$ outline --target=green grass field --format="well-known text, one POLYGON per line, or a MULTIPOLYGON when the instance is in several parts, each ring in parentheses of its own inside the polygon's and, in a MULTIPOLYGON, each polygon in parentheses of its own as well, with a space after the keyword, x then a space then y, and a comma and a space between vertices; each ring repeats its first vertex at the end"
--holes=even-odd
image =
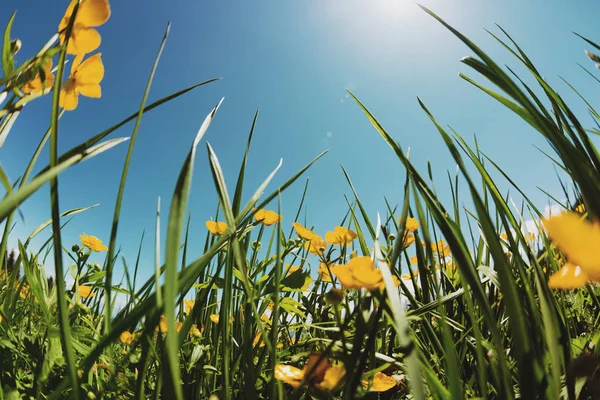
MULTIPOLYGON (((237 177, 224 177, 217 155, 208 145, 210 166, 219 202, 216 221, 206 221, 207 238, 200 258, 187 257, 189 222, 187 206, 197 148, 220 106, 210 110, 182 163, 167 215, 157 215, 154 244, 157 262, 154 276, 145 283, 138 280, 139 260, 119 260, 116 238, 131 154, 144 113, 214 81, 207 80, 147 105, 146 100, 168 34, 166 30, 138 112, 59 155, 58 122, 64 112, 76 112, 79 96, 98 98, 105 69, 97 52, 102 25, 110 16, 108 0, 73 0, 60 24, 59 31, 37 55, 16 66, 14 56, 21 46, 11 29, 15 14, 6 27, 2 45, 0 140, 3 144, 23 106, 41 96, 52 96, 52 116, 46 132, 18 181, 11 182, 0 166, 0 178, 6 193, 0 201, 0 216, 5 228, 0 245, 0 399, 208 399, 600 399, 600 288, 600 156, 590 137, 599 134, 600 114, 586 101, 595 125, 587 129, 509 35, 502 31, 496 42, 530 73, 526 79, 495 63, 484 51, 427 9, 422 9, 470 48, 473 55, 462 60, 473 72, 461 78, 508 108, 543 136, 555 152, 548 159, 571 178, 565 183, 563 211, 547 218, 496 163, 434 117, 423 103, 419 103, 459 167, 455 175, 447 175, 453 201, 444 205, 437 197, 430 173, 415 168, 406 152, 360 100, 348 92, 373 126, 373 140, 385 140, 398 159, 398 176, 404 180, 404 197, 387 208, 385 215, 368 215, 346 173, 352 194, 343 220, 326 232, 313 232, 310 221, 298 221, 299 212, 283 216, 294 228, 286 232, 282 227, 280 194, 291 185, 303 185, 303 175, 322 154, 277 188, 269 184, 275 170, 248 200, 243 198, 247 155, 251 152, 252 132, 237 177), (61 223, 86 209, 60 211, 58 189, 60 173, 117 146, 129 146, 120 183, 110 238, 95 238, 92 225, 78 244, 61 241, 61 223), (53 218, 34 231, 15 253, 6 250, 19 205, 48 184, 52 191, 48 202, 53 218), (500 177, 525 199, 517 208, 501 193, 491 175, 500 177), (132 120, 135 124, 130 138, 114 138, 110 134, 132 120), (42 259, 54 256, 54 278, 47 278, 42 259), (123 261, 126 269, 125 279, 119 283, 113 272, 116 263, 123 261), (42 248, 32 248, 29 241, 39 234, 49 238, 42 248), (51 163, 33 175, 47 152, 51 163), (117 295, 126 299, 124 306, 114 307, 117 295), (160 225, 167 226, 166 237, 159 237, 160 225), (69 273, 75 284, 65 284, 69 273)), ((584 37, 581 42, 600 52, 600 47, 584 37)), ((597 72, 588 69, 593 84, 600 84, 597 72)), ((589 52, 591 68, 600 57, 589 52)))

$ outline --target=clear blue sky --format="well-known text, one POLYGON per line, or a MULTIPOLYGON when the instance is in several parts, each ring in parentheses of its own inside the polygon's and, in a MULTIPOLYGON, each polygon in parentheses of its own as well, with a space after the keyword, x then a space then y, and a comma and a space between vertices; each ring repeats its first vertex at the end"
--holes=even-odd
MULTIPOLYGON (((400 202, 405 171, 356 105, 346 97, 345 87, 352 89, 406 149, 411 148, 411 158, 425 173, 427 160, 431 160, 440 194, 448 200, 446 171, 456 169, 441 139, 416 102, 419 95, 442 124, 449 124, 468 138, 476 133, 481 148, 506 169, 534 200, 543 205, 547 199, 534 187, 539 186, 561 195, 551 163, 532 146, 547 147, 540 136, 519 119, 457 76, 459 71, 478 77, 458 61, 471 51, 411 1, 394 0, 315 0, 236 2, 200 1, 112 0, 112 18, 99 29, 102 39, 101 51, 106 70, 101 100, 81 99, 79 109, 64 116, 60 125, 60 148, 65 151, 138 109, 143 89, 168 20, 173 27, 150 94, 151 101, 183 87, 213 77, 223 78, 144 116, 133 157, 125 196, 118 239, 126 256, 132 264, 142 230, 146 230, 143 278, 153 271, 152 235, 157 197, 163 198, 163 217, 168 215, 168 203, 183 160, 202 120, 222 96, 225 100, 206 136, 220 158, 232 192, 255 109, 261 109, 248 169, 247 192, 252 192, 283 157, 283 165, 271 190, 326 148, 331 151, 305 175, 310 178, 306 219, 321 235, 340 222, 347 208, 343 194, 351 195, 339 165, 344 164, 373 220, 377 211, 385 215, 384 195, 394 204, 400 202)), ((583 51, 587 46, 571 32, 576 31, 598 41, 598 1, 531 0, 475 1, 465 0, 421 0, 428 6, 502 62, 518 65, 485 31, 498 23, 515 37, 550 82, 558 86, 567 99, 575 99, 558 77, 565 76, 586 95, 591 97, 598 89, 575 63, 589 64, 583 51)), ((60 210, 100 203, 99 207, 78 216, 64 231, 65 246, 78 241, 78 234, 84 232, 108 240, 116 192, 128 143, 70 170, 60 176, 60 210)), ((14 9, 18 11, 12 34, 23 41, 19 61, 35 53, 55 31, 69 1, 6 0, 0 2, 0 24, 5 25, 14 9)), ((22 172, 30 155, 49 124, 49 97, 26 106, 0 153, 0 160, 14 181, 22 172)), ((198 256, 204 242, 204 222, 214 215, 216 200, 204 144, 200 145, 190 204, 193 213, 191 255, 198 256)), ((22 206, 26 221, 15 229, 16 236, 24 237, 49 216, 49 189, 45 187, 22 206)), ((283 197, 286 230, 290 225, 305 182, 301 181, 283 197)), ((132 124, 116 132, 113 137, 131 135, 132 124)))

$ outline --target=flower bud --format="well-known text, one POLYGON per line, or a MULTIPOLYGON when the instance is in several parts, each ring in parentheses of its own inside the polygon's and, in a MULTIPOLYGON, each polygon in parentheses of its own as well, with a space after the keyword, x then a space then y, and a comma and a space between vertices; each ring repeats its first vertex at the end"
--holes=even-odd
POLYGON ((74 252, 78 252, 80 249, 80 247, 76 244, 72 246, 71 250, 74 252))
POLYGON ((325 297, 327 302, 330 304, 336 305, 341 303, 343 299, 344 295, 342 290, 338 288, 332 288, 326 295, 325 297))
POLYGON ((22 41, 19 39, 13 39, 15 40, 11 41, 10 48, 12 54, 15 55, 18 53, 22 46, 22 41))

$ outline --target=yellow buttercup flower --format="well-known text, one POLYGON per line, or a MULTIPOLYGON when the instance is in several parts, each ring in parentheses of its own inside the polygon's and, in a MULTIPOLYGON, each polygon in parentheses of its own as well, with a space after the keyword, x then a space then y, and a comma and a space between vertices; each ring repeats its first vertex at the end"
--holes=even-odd
MULTIPOLYGON (((218 324, 220 319, 220 316, 217 314, 211 314, 210 317, 210 319, 213 323, 218 324)), ((233 316, 230 316, 229 320, 230 324, 234 320, 233 316)))
POLYGON ((508 240, 508 236, 506 232, 502 232, 500 235, 501 238, 506 241, 508 240))
POLYGON ((314 239, 319 236, 316 234, 311 230, 306 228, 297 222, 295 222, 292 224, 295 230, 299 237, 305 240, 309 241, 314 239))
POLYGON ((586 212, 586 208, 584 203, 581 204, 575 208, 575 211, 581 214, 584 214, 586 212))
POLYGON ((78 293, 80 297, 85 299, 90 298, 95 296, 95 294, 93 291, 93 287, 84 285, 79 285, 78 292, 78 293))
POLYGON ((320 237, 322 236, 316 236, 316 237, 309 241, 305 242, 304 247, 311 253, 315 255, 319 255, 324 253, 326 249, 327 245, 327 243, 320 237))
MULTIPOLYGON (((373 377, 372 384, 370 390, 376 392, 383 392, 387 391, 396 386, 396 382, 394 378, 385 374, 381 372, 377 372, 373 377)), ((364 387, 369 387, 369 382, 365 379, 362 383, 364 387)))
POLYGON ((99 252, 108 250, 108 247, 102 244, 102 240, 101 240, 94 236, 82 234, 81 236, 80 234, 80 239, 83 245, 93 251, 99 252))
POLYGON ((104 68, 101 57, 101 53, 96 53, 82 62, 83 56, 77 56, 73 61, 71 68, 71 74, 68 80, 64 84, 60 94, 59 105, 66 110, 74 110, 78 105, 79 95, 92 98, 101 98, 101 90, 100 83, 104 76, 104 68))
POLYGON ((226 231, 228 227, 227 223, 223 222, 218 222, 210 220, 211 221, 206 221, 205 225, 209 232, 214 235, 219 236, 226 232, 226 231))
POLYGON ((185 312, 187 314, 189 314, 194 306, 195 302, 194 300, 184 300, 185 312))
POLYGON ((416 256, 412 256, 410 262, 411 265, 418 265, 418 257, 416 256))
POLYGON ((320 277, 323 282, 330 283, 332 282, 332 278, 328 268, 326 264, 324 263, 319 263, 318 273, 320 277))
POLYGON ((353 231, 344 227, 340 226, 336 226, 333 232, 328 231, 325 236, 325 240, 329 243, 335 245, 346 245, 353 241, 353 240, 357 238, 357 234, 353 231))
POLYGON ((345 369, 342 364, 332 365, 329 360, 324 358, 319 362, 320 354, 312 354, 303 369, 301 369, 288 365, 277 364, 275 368, 274 373, 275 378, 287 383, 294 388, 298 388, 303 381, 306 380, 305 384, 309 386, 325 392, 333 390, 339 383, 345 375, 345 369), (305 376, 311 371, 313 371, 310 376, 305 376))
POLYGON ((404 248, 408 247, 415 242, 415 238, 414 235, 410 234, 406 234, 404 238, 403 245, 404 248))
POLYGON ((284 219, 283 217, 271 210, 262 209, 257 211, 254 215, 255 220, 263 224, 263 225, 270 226, 284 219))
POLYGON ((202 332, 195 324, 191 326, 190 331, 190 336, 200 337, 202 334, 202 332))
POLYGON ((48 58, 45 62, 42 68, 44 77, 42 81, 42 74, 38 73, 33 79, 25 83, 22 87, 22 91, 26 94, 36 93, 40 93, 47 89, 51 88, 54 82, 54 76, 51 71, 53 63, 51 58, 48 58))
POLYGON ((416 269, 411 272, 413 273, 407 274, 403 274, 401 277, 402 279, 407 280, 411 280, 411 275, 415 277, 418 276, 419 272, 418 269, 416 269))
MULTIPOLYGON (((108 0, 81 0, 71 33, 67 49, 67 54, 82 55, 92 52, 100 46, 101 40, 100 34, 94 28, 102 25, 109 19, 111 11, 108 0)), ((59 25, 60 39, 61 46, 64 42, 66 37, 66 30, 74 10, 77 0, 72 0, 67 9, 59 25)))
POLYGON ((349 289, 366 289, 371 291, 385 286, 383 280, 382 274, 380 270, 375 268, 374 264, 370 257, 366 256, 352 258, 347 265, 338 265, 331 267, 331 271, 338 279, 344 288, 349 289))
POLYGON ((130 345, 133 341, 135 337, 135 334, 133 334, 128 331, 123 331, 120 336, 120 340, 123 344, 128 345, 130 345))
POLYGON ((554 288, 568 289, 582 286, 591 281, 600 281, 600 240, 600 224, 583 220, 576 213, 567 213, 548 219, 543 219, 542 221, 553 243, 566 255, 568 262, 557 272, 550 277, 549 285, 554 288))
MULTIPOLYGON (((406 221, 405 228, 406 231, 411 233, 416 231, 420 226, 420 222, 414 218, 410 217, 407 217, 406 221)), ((401 222, 401 217, 398 217, 399 222, 401 222)))

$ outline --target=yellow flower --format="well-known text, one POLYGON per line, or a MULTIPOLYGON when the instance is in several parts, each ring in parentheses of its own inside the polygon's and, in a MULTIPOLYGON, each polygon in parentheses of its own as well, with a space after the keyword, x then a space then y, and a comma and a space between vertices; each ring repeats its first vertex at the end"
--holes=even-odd
POLYGON ((554 243, 566 256, 569 262, 562 269, 551 276, 549 286, 556 288, 576 288, 584 285, 589 281, 600 281, 600 246, 600 224, 582 220, 577 214, 567 213, 542 221, 550 237, 554 243))
POLYGON ((161 333, 166 333, 168 329, 168 327, 167 320, 165 315, 161 315, 159 325, 155 330, 156 331, 160 330, 161 333))
POLYGON ((100 83, 104 76, 104 67, 101 58, 101 53, 96 53, 82 62, 83 56, 77 56, 73 61, 71 68, 71 74, 68 80, 64 84, 61 90, 60 95, 59 105, 66 110, 74 110, 78 105, 78 101, 79 95, 92 98, 101 98, 101 90, 100 83))
POLYGON ((508 240, 508 235, 504 232, 503 231, 500 235, 501 238, 506 241, 508 240))
POLYGON ((408 247, 415 242, 415 238, 414 235, 410 234, 406 234, 404 238, 403 246, 404 248, 408 247))
POLYGON ((299 270, 301 270, 301 267, 299 266, 293 266, 287 265, 286 267, 286 271, 285 275, 290 275, 299 270))
POLYGON ((296 222, 292 224, 295 230, 299 237, 305 240, 310 241, 319 236, 313 232, 313 231, 304 227, 300 224, 296 222))
POLYGON ((200 337, 202 334, 201 330, 199 330, 197 326, 195 324, 191 326, 190 331, 190 335, 193 336, 200 337))
POLYGON ((309 241, 305 242, 305 248, 311 253, 317 255, 323 254, 326 250, 327 244, 321 237, 322 236, 316 236, 316 237, 309 241))
MULTIPOLYGON (((415 232, 420 226, 420 222, 416 220, 417 219, 411 217, 407 217, 405 226, 405 230, 408 232, 415 232)), ((401 222, 401 217, 398 217, 399 222, 401 222)))
MULTIPOLYGON (((67 49, 67 54, 81 55, 92 52, 98 48, 101 42, 101 38, 98 32, 94 28, 102 25, 110 18, 110 8, 108 0, 81 0, 80 4, 73 26, 67 49)), ((59 25, 60 39, 61 46, 64 43, 66 35, 66 29, 75 7, 77 0, 72 0, 65 13, 59 25)))
MULTIPOLYGON (((443 240, 441 240, 436 243, 431 243, 430 248, 431 246, 431 251, 435 253, 439 253, 441 256, 446 257, 450 254, 450 250, 449 246, 447 246, 443 240)), ((423 247, 427 247, 426 246, 423 242, 423 247)))
POLYGON ((584 203, 581 204, 575 208, 575 211, 581 214, 585 213, 586 212, 586 208, 584 203))
POLYGON ((257 211, 254 215, 255 220, 263 224, 263 225, 270 226, 284 219, 279 215, 275 212, 271 210, 262 209, 257 211))
POLYGON ((392 277, 395 287, 399 287, 400 285, 400 281, 396 275, 392 275, 392 277))
MULTIPOLYGON (((211 314, 210 317, 210 319, 213 323, 218 324, 220 319, 220 316, 217 314, 211 314)), ((234 320, 233 316, 230 316, 229 320, 230 324, 234 320)))
POLYGON ((51 88, 54 82, 54 76, 51 71, 53 63, 51 58, 48 58, 44 64, 42 68, 43 70, 44 80, 42 80, 42 74, 38 73, 33 79, 27 82, 22 86, 22 90, 25 94, 38 93, 42 92, 47 89, 51 88))
POLYGON ((128 345, 130 345, 133 341, 135 337, 135 334, 133 334, 128 331, 123 331, 120 336, 120 340, 123 344, 128 345))
POLYGON ((175 324, 177 334, 181 329, 183 325, 183 322, 179 321, 176 321, 175 324))
POLYGON ((335 245, 347 245, 352 241, 357 238, 357 234, 353 231, 344 227, 340 226, 336 226, 333 232, 328 231, 325 236, 325 240, 329 243, 335 245))
MULTIPOLYGON (((396 386, 396 382, 394 378, 385 374, 381 372, 377 372, 373 377, 373 381, 371 386, 371 390, 375 392, 384 392, 396 386)), ((368 387, 370 383, 366 380, 362 381, 363 387, 368 387)))
POLYGON ((312 354, 303 369, 301 369, 288 365, 277 364, 275 368, 274 373, 275 378, 289 384, 294 388, 298 388, 304 379, 306 384, 322 391, 330 391, 337 386, 345 374, 345 369, 342 364, 332 365, 329 360, 323 358, 319 363, 320 354, 312 354), (310 376, 305 376, 311 371, 313 371, 310 376), (319 364, 315 366, 318 361, 319 364))
POLYGON ((184 300, 185 312, 187 314, 189 314, 194 306, 195 302, 194 300, 184 300))
POLYGON ((211 221, 206 221, 206 223, 205 224, 210 233, 214 235, 219 236, 226 232, 228 225, 224 222, 218 222, 210 220, 211 221))
POLYGON ((366 256, 352 258, 347 265, 336 265, 331 268, 331 272, 337 277, 344 288, 349 289, 366 289, 371 291, 384 286, 381 270, 375 268, 374 264, 370 257, 366 256))
POLYGON ((403 274, 401 277, 402 279, 407 280, 411 280, 411 275, 415 277, 418 276, 419 272, 417 268, 410 273, 408 274, 403 274))
POLYGON ((81 236, 80 234, 80 239, 83 245, 93 251, 99 252, 108 250, 108 247, 102 244, 102 241, 96 237, 95 236, 82 234, 81 236))
POLYGON ((323 282, 330 283, 332 282, 332 278, 328 268, 326 264, 324 263, 320 263, 319 266, 318 273, 320 277, 323 282))
POLYGON ((413 265, 418 265, 418 257, 416 256, 412 256, 411 259, 410 264, 413 265))
POLYGON ((95 296, 95 293, 93 293, 93 287, 88 286, 84 285, 79 285, 78 293, 80 297, 87 299, 95 296))

